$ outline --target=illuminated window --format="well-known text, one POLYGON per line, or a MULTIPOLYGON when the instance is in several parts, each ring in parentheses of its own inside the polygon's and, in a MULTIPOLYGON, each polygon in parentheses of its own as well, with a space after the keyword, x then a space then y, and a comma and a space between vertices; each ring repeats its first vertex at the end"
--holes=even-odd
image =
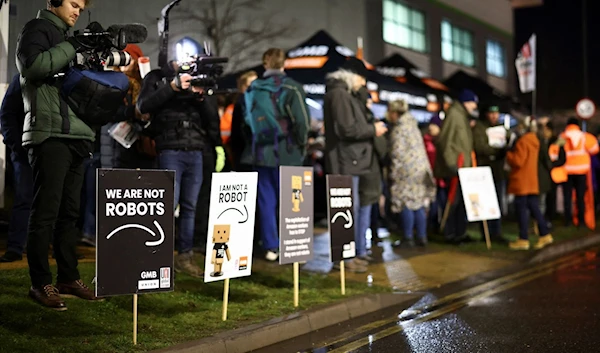
POLYGON ((441 25, 442 35, 442 56, 444 60, 471 67, 475 67, 475 57, 473 45, 473 37, 472 33, 464 29, 454 26, 448 20, 443 20, 441 25))
POLYGON ((487 57, 487 72, 492 75, 500 77, 505 77, 506 74, 505 69, 505 54, 504 49, 501 43, 492 40, 488 40, 487 43, 486 55, 487 57))
POLYGON ((385 41, 391 44, 421 52, 425 52, 427 48, 426 42, 425 19, 424 13, 397 2, 390 0, 385 0, 383 6, 383 36, 385 41))

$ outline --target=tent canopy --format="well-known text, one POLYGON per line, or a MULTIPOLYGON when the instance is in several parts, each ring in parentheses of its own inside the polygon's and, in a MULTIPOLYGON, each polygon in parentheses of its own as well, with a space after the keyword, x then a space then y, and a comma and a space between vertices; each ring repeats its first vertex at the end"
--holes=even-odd
POLYGON ((422 71, 411 62, 399 53, 395 53, 379 62, 377 65, 377 71, 382 74, 387 76, 394 77, 397 81, 409 83, 409 84, 422 87, 437 94, 449 94, 450 90, 442 83, 432 78, 426 73, 422 71))
POLYGON ((503 94, 490 85, 485 81, 477 77, 471 75, 461 70, 459 70, 443 82, 452 90, 455 95, 459 95, 462 90, 467 89, 471 90, 477 94, 481 103, 486 104, 494 104, 499 105, 502 111, 506 112, 510 112, 511 109, 514 109, 514 105, 511 98, 503 94))

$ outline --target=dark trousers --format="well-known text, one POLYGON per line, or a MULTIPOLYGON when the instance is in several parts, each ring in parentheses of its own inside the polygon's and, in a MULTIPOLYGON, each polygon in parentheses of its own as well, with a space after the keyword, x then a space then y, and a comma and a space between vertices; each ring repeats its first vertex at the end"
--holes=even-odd
POLYGON ((259 221, 260 234, 264 251, 279 249, 279 238, 277 216, 279 213, 278 207, 279 197, 279 172, 278 168, 272 167, 255 167, 258 174, 258 185, 257 206, 258 210, 257 217, 259 221))
POLYGON ((18 254, 22 254, 25 248, 27 237, 28 225, 33 194, 33 181, 32 170, 28 160, 27 152, 21 149, 20 151, 11 151, 11 157, 14 173, 15 195, 8 232, 7 251, 13 252, 18 254))
POLYGON ((61 139, 49 139, 41 144, 33 147, 29 151, 29 158, 33 173, 34 194, 29 222, 27 254, 30 275, 33 286, 43 286, 52 283, 52 275, 49 268, 48 257, 49 244, 53 237, 53 247, 58 267, 57 282, 70 282, 80 279, 77 267, 76 244, 78 233, 76 226, 79 215, 80 199, 83 180, 83 158, 70 147, 69 142, 61 139))
POLYGON ((587 175, 569 175, 567 182, 563 183, 564 207, 565 220, 569 225, 572 221, 572 196, 573 190, 575 190, 578 213, 579 224, 582 226, 585 225, 585 208, 584 197, 586 190, 587 175))
MULTIPOLYGON (((462 189, 459 183, 453 204, 452 204, 450 212, 444 228, 444 235, 446 240, 451 240, 455 239, 460 238, 466 235, 467 223, 465 206, 462 193, 462 189)), ((448 184, 450 181, 448 179, 448 184)))
POLYGON ((215 153, 213 149, 209 149, 203 152, 203 180, 198 199, 195 222, 196 223, 195 232, 195 236, 194 243, 201 249, 205 249, 207 241, 210 200, 212 178, 212 174, 215 170, 216 158, 215 153))
POLYGON ((524 196, 516 196, 514 201, 519 227, 519 239, 528 240, 529 222, 529 213, 533 216, 535 221, 537 222, 540 236, 544 236, 549 234, 549 230, 546 222, 539 208, 539 199, 538 195, 528 195, 524 196))
POLYGON ((100 153, 95 153, 92 159, 85 159, 84 164, 84 182, 82 187, 81 202, 82 225, 83 237, 90 239, 95 241, 96 237, 96 170, 101 167, 100 160, 100 153))
POLYGON ((554 220, 556 217, 557 212, 556 207, 556 201, 557 189, 558 185, 554 183, 552 183, 551 190, 547 193, 546 200, 546 207, 545 218, 550 221, 554 220))

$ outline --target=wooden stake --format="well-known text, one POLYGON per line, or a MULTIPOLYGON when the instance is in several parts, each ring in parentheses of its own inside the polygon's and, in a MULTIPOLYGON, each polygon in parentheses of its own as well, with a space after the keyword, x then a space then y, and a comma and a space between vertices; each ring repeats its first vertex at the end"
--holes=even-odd
POLYGON ((484 220, 483 223, 484 230, 484 234, 486 239, 487 249, 490 250, 491 248, 491 244, 490 237, 489 233, 488 224, 486 220, 484 220))
POLYGON ((295 262, 293 265, 294 271, 294 307, 298 307, 299 305, 299 263, 295 262))
POLYGON ((341 291, 342 295, 344 295, 346 294, 345 281, 345 267, 343 259, 341 262, 340 260, 340 269, 341 287, 341 291))
POLYGON ((440 232, 443 232, 444 229, 448 218, 451 207, 451 203, 448 201, 445 207, 442 219, 440 225, 440 232))
POLYGON ((229 278, 225 279, 224 287, 223 302, 222 321, 226 321, 227 319, 228 302, 229 286, 229 278))
POLYGON ((137 329, 138 309, 138 295, 134 293, 133 298, 133 344, 137 346, 137 329))

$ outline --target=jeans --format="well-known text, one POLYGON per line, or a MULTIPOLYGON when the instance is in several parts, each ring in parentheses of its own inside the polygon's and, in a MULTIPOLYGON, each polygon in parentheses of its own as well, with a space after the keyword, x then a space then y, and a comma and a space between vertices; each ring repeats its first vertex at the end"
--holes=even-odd
POLYGON ((516 196, 514 202, 519 225, 519 239, 528 240, 529 213, 533 216, 535 221, 537 222, 540 236, 544 236, 549 234, 549 230, 546 222, 539 208, 539 199, 538 195, 528 195, 524 196, 516 196))
POLYGON ((49 268, 48 257, 49 245, 53 235, 53 247, 58 268, 57 282, 70 282, 80 279, 77 267, 76 245, 78 231, 76 225, 79 215, 81 195, 81 190, 83 182, 83 158, 74 151, 69 142, 62 139, 49 139, 29 149, 29 157, 33 175, 34 195, 30 214, 27 249, 27 256, 32 286, 41 287, 52 283, 52 275, 49 268))
POLYGON ((207 206, 197 208, 195 222, 195 245, 201 249, 205 249, 207 243, 208 225, 210 205, 210 199, 212 180, 212 174, 215 170, 216 157, 214 149, 211 149, 207 151, 203 151, 203 180, 198 199, 198 204, 207 206))
POLYGON ((411 210, 405 207, 400 214, 401 221, 405 239, 408 240, 414 240, 413 232, 416 227, 417 237, 418 239, 425 240, 427 237, 426 227, 427 223, 426 213, 424 207, 417 210, 411 210))
POLYGON ((279 249, 279 237, 277 219, 279 212, 278 208, 279 194, 279 172, 278 168, 272 167, 255 167, 258 174, 258 190, 257 201, 260 235, 264 251, 279 249))
POLYGON ((15 194, 8 232, 7 251, 13 252, 18 254, 22 254, 25 248, 27 239, 27 231, 30 214, 30 210, 33 197, 33 181, 32 170, 28 160, 27 151, 21 150, 16 152, 12 151, 10 156, 13 166, 14 172, 15 194))
POLYGON ((175 207, 180 206, 179 219, 179 233, 177 245, 177 249, 180 254, 192 251, 196 210, 197 202, 203 179, 203 155, 201 151, 164 150, 159 153, 159 161, 160 169, 174 170, 176 172, 175 181, 175 207))
POLYGON ((572 221, 572 197, 573 189, 575 190, 579 224, 581 226, 585 226, 585 209, 584 196, 586 191, 587 175, 569 175, 566 183, 562 184, 563 188, 564 202, 564 212, 565 220, 569 225, 572 221))
MULTIPOLYGON (((455 198, 450 210, 449 215, 444 228, 444 235, 446 240, 451 240, 465 236, 467 227, 466 211, 462 193, 462 189, 459 181, 457 188, 455 198)), ((450 180, 447 182, 450 183, 450 180)))
POLYGON ((429 224, 435 228, 435 229, 439 229, 441 219, 446 206, 448 196, 447 195, 447 188, 443 188, 438 186, 437 188, 435 200, 431 203, 430 208, 429 215, 428 220, 429 218, 429 224))
POLYGON ((366 237, 366 232, 369 227, 371 219, 371 213, 372 205, 360 206, 359 183, 360 178, 357 176, 352 176, 353 188, 353 195, 354 209, 355 227, 356 257, 367 256, 366 237))
POLYGON ((84 185, 82 189, 83 236, 90 239, 95 239, 96 231, 96 169, 100 167, 100 156, 96 153, 93 158, 84 160, 84 185))

